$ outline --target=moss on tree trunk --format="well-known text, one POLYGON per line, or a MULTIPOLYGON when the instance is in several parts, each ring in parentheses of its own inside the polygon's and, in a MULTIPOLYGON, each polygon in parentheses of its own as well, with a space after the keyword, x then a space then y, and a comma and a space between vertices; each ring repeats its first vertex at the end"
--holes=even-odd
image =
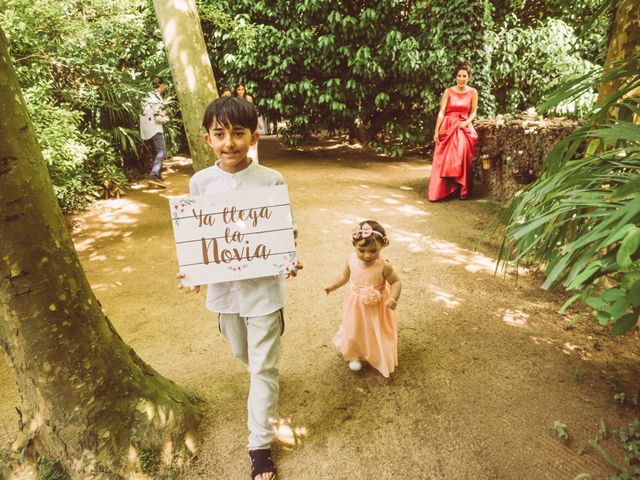
POLYGON ((13 446, 14 451, 57 460, 74 479, 120 478, 135 465, 140 451, 157 451, 169 462, 176 453, 195 450, 199 416, 194 399, 188 392, 164 378, 147 365, 122 340, 104 314, 86 279, 54 194, 52 186, 12 65, 4 35, 0 29, 0 305, 0 344, 16 382, 21 397, 20 414, 20 433, 13 446))

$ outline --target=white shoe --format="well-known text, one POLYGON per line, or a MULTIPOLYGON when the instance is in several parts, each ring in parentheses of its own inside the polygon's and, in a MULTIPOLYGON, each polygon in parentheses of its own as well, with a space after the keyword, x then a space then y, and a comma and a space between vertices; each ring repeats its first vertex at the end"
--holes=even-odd
POLYGON ((360 371, 362 368, 362 362, 359 360, 351 360, 353 361, 349 361, 348 365, 351 370, 354 371, 360 371))

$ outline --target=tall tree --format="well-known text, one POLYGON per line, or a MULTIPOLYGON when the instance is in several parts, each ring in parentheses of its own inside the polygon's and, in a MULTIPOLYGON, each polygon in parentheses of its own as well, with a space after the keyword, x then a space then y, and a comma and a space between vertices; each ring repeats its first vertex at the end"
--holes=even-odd
POLYGON ((163 452, 169 461, 177 450, 195 449, 195 431, 200 417, 188 392, 161 376, 145 363, 125 344, 101 309, 84 274, 57 202, 11 61, 4 32, 0 32, 0 347, 15 378, 21 398, 20 413, 20 433, 13 446, 14 451, 57 460, 74 479, 117 478, 134 463, 141 451, 163 452))
POLYGON ((204 40, 194 0, 154 0, 154 6, 162 34, 182 114, 193 164, 196 171, 213 164, 213 156, 211 151, 202 139, 201 123, 204 111, 209 102, 218 97, 214 76, 204 40))
MULTIPOLYGON (((625 60, 640 52, 640 11, 638 8, 637 0, 616 0, 616 10, 614 23, 607 50, 606 67, 604 68, 609 68, 617 62, 625 60)), ((606 82, 601 85, 598 91, 599 102, 601 102, 610 97, 620 86, 620 79, 606 82)))

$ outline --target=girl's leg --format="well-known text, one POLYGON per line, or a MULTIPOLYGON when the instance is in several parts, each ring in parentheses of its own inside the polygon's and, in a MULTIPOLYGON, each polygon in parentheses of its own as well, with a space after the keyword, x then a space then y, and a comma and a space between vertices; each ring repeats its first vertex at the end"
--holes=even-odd
POLYGON ((264 316, 247 318, 247 338, 250 379, 250 387, 248 401, 248 421, 249 435, 248 450, 268 449, 275 436, 275 432, 272 421, 276 413, 279 391, 279 377, 278 362, 280 342, 280 337, 282 330, 282 311, 280 310, 264 316))
POLYGON ((230 344, 233 354, 240 359, 246 364, 248 364, 247 343, 247 326, 245 318, 241 317, 237 314, 219 314, 219 325, 220 331, 230 344))

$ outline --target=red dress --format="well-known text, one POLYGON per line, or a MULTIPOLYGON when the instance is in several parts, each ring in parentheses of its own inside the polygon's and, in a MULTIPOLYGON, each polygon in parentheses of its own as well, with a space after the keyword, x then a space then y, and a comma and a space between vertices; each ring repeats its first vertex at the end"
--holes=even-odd
POLYGON ((460 128, 459 124, 463 121, 467 120, 475 89, 471 88, 466 92, 458 92, 453 88, 448 88, 449 96, 443 121, 439 131, 439 140, 435 149, 427 197, 429 201, 435 201, 443 199, 454 193, 460 184, 460 199, 466 199, 471 191, 473 176, 472 167, 475 145, 478 136, 472 124, 465 128, 460 128))

